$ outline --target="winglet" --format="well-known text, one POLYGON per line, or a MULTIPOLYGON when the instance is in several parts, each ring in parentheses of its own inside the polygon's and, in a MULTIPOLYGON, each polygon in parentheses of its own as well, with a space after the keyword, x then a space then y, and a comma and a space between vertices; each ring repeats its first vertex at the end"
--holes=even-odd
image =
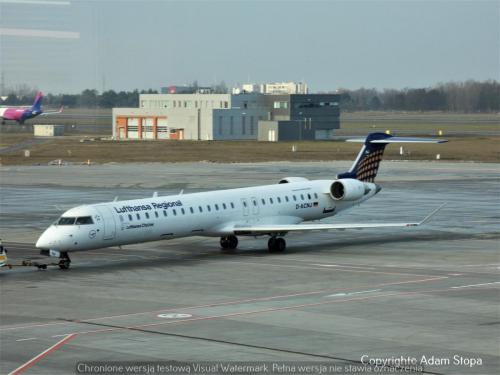
POLYGON ((439 211, 447 204, 446 202, 442 204, 439 207, 434 210, 429 214, 421 221, 417 224, 420 225, 427 223, 438 211, 439 211))

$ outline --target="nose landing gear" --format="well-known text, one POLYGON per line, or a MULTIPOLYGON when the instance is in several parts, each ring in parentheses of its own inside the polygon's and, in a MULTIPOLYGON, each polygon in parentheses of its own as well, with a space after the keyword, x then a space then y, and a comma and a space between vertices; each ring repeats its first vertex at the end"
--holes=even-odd
POLYGON ((286 242, 284 238, 272 236, 268 241, 268 248, 269 252, 283 252, 286 248, 286 242))
POLYGON ((60 269, 65 270, 69 269, 71 261, 67 252, 60 252, 59 262, 58 265, 60 269))

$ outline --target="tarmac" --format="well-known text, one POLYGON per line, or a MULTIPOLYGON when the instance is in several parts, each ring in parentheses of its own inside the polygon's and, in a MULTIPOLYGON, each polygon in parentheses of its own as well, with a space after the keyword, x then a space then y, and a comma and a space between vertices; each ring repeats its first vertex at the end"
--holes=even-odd
MULTIPOLYGON (((54 266, 42 271, 28 266, 0 269, 0 373, 53 374, 94 373, 80 371, 93 362, 137 362, 153 367, 161 362, 165 368, 150 367, 150 373, 175 373, 166 365, 190 363, 190 373, 222 373, 222 361, 253 361, 252 366, 270 366, 259 373, 320 373, 321 367, 298 371, 292 364, 325 365, 324 373, 371 373, 500 374, 500 178, 498 164, 383 161, 377 181, 384 189, 373 199, 329 222, 382 222, 417 221, 445 201, 447 205, 426 225, 418 228, 304 233, 287 235, 287 252, 280 254, 267 253, 267 238, 241 238, 236 252, 220 252, 217 238, 198 237, 73 253, 71 269, 63 272, 54 266), (217 371, 196 371, 195 364, 211 360, 217 371), (375 361, 387 363, 385 368, 375 367, 375 361)), ((158 190, 159 195, 273 183, 286 176, 303 176, 312 179, 332 177, 348 168, 349 162, 221 164, 202 163, 8 167, 1 167, 1 204, 0 233, 12 264, 19 264, 22 260, 49 261, 34 249, 35 238, 64 211, 79 204, 149 196, 158 190)))

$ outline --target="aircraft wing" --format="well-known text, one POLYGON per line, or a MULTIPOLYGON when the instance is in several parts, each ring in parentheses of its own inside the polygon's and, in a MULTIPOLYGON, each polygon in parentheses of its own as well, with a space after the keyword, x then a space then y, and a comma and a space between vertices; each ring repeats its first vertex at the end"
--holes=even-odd
POLYGON ((62 106, 59 110, 59 111, 44 112, 40 114, 41 116, 54 114, 58 114, 63 112, 63 108, 62 106))
POLYGON ((400 223, 364 223, 342 224, 306 224, 272 225, 236 226, 233 229, 235 235, 243 235, 281 233, 289 232, 312 231, 335 230, 362 229, 397 227, 412 227, 421 225, 426 223, 446 204, 444 203, 425 217, 424 219, 418 222, 400 223))

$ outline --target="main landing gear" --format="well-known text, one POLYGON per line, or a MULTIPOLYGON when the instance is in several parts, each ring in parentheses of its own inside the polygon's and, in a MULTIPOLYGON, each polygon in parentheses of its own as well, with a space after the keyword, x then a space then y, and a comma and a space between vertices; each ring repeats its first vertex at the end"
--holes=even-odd
POLYGON ((269 252, 283 252, 286 248, 286 242, 284 238, 272 236, 268 241, 268 248, 269 252))
POLYGON ((59 261, 58 265, 60 269, 65 270, 69 269, 71 261, 67 252, 61 252, 59 257, 59 261))
POLYGON ((222 249, 236 249, 236 248, 238 245, 238 241, 237 237, 233 235, 228 235, 230 236, 221 237, 220 241, 220 245, 222 249))

